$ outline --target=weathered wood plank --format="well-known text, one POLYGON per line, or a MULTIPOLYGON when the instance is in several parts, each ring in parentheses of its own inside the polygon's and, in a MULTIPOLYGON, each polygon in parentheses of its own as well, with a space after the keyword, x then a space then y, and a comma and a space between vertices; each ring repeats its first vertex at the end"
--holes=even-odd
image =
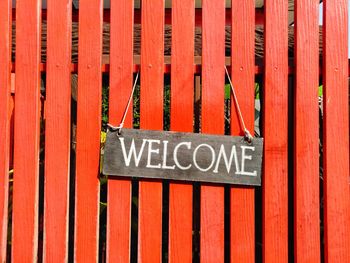
MULTIPOLYGON (((176 131, 193 132, 194 94, 193 88, 194 84, 194 74, 193 70, 194 56, 194 29, 195 17, 194 0, 174 0, 172 3, 172 28, 171 87, 171 111, 170 120, 171 130, 176 131)), ((191 184, 171 183, 169 186, 169 262, 192 262, 192 226, 193 188, 191 184)))
MULTIPOLYGON (((164 41, 164 0, 143 0, 141 13, 142 11, 141 58, 141 93, 140 102, 140 128, 147 129, 163 130, 163 87, 164 41)), ((162 254, 162 182, 152 182, 140 181, 139 186, 139 211, 138 258, 140 262, 147 262, 154 263, 161 262, 162 254)))
POLYGON ((39 151, 40 129, 40 72, 39 68, 40 58, 40 35, 41 1, 37 0, 25 0, 16 2, 17 14, 16 25, 17 29, 16 34, 16 81, 14 143, 14 169, 13 200, 12 244, 12 262, 37 262, 38 238, 38 225, 39 171, 39 151))
MULTIPOLYGON (((231 68, 232 82, 247 129, 253 134, 254 133, 255 107, 254 95, 255 87, 254 70, 255 60, 254 56, 255 28, 254 16, 255 10, 255 0, 247 1, 232 1, 232 17, 236 18, 232 20, 231 53, 231 68)), ((255 262, 255 209, 254 204, 255 190, 252 188, 231 188, 231 248, 231 262, 255 262)), ((242 135, 243 128, 240 123, 236 105, 231 99, 231 135, 242 135)))
POLYGON ((10 153, 10 127, 11 117, 10 113, 11 109, 10 101, 11 97, 11 39, 12 11, 11 13, 12 5, 12 0, 4 0, 0 2, 0 88, 0 147, 0 262, 6 262, 7 242, 8 210, 9 171, 10 153))
MULTIPOLYGON (((111 1, 111 38, 110 47, 111 59, 109 99, 109 122, 117 127, 122 119, 132 89, 133 81, 133 14, 134 10, 133 1, 127 0, 118 0, 116 1, 111 1)), ((108 184, 107 215, 107 262, 130 262, 131 214, 131 179, 115 180, 109 176, 108 184)), ((130 107, 125 120, 125 127, 132 127, 132 107, 130 107)))
POLYGON ((320 218, 319 185, 319 115, 318 96, 319 74, 318 45, 318 28, 319 0, 296 0, 295 5, 296 12, 295 15, 295 44, 296 67, 295 90, 295 116, 294 121, 295 125, 294 144, 294 231, 294 254, 297 262, 320 262, 320 227, 319 223, 320 218))
POLYGON ((107 175, 111 175, 160 179, 165 179, 222 183, 253 185, 260 185, 261 166, 262 156, 263 140, 259 138, 253 139, 251 143, 247 143, 243 137, 221 136, 188 133, 172 132, 165 132, 129 129, 121 129, 123 130, 112 132, 108 132, 105 150, 103 172, 107 175))
POLYGON ((325 262, 350 262, 350 225, 349 160, 349 105, 348 64, 348 1, 344 0, 337 1, 325 1, 323 7, 324 31, 324 104, 323 136, 324 189, 324 196, 325 250, 325 262))
POLYGON ((80 262, 98 262, 99 218, 99 168, 100 146, 101 110, 101 98, 102 74, 101 70, 102 58, 102 0, 80 0, 79 27, 79 62, 77 122, 76 171, 75 222, 75 261, 80 262))
MULTIPOLYGON (((224 134, 224 91, 225 73, 224 69, 225 61, 225 0, 218 1, 214 0, 202 0, 202 11, 203 15, 202 19, 202 66, 202 132, 214 134, 224 134)), ((200 260, 202 263, 209 262, 224 262, 224 187, 201 185, 200 224, 200 260)))
POLYGON ((265 0, 265 60, 263 110, 264 160, 263 183, 263 262, 288 262, 288 22, 288 0, 265 0))

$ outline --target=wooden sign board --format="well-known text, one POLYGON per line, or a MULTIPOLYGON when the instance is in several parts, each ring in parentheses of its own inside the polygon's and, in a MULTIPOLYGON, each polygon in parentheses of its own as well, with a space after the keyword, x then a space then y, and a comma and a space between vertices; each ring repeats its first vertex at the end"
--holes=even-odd
POLYGON ((103 174, 110 176, 120 176, 178 180, 231 184, 250 185, 256 186, 261 185, 261 172, 263 145, 263 138, 254 138, 251 143, 246 142, 243 137, 222 136, 188 133, 170 132, 127 129, 122 129, 119 135, 117 131, 108 131, 104 152, 103 174))

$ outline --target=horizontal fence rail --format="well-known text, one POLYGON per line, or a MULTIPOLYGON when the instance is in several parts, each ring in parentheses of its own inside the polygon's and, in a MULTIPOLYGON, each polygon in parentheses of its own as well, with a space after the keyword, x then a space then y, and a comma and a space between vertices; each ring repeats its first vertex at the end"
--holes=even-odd
POLYGON ((319 0, 265 0, 262 8, 253 1, 233 1, 228 8, 225 0, 202 0, 202 8, 195 8, 196 0, 173 0, 171 8, 165 8, 164 0, 143 0, 141 8, 136 8, 134 1, 126 0, 111 1, 110 9, 103 9, 103 0, 81 0, 77 10, 72 0, 47 0, 47 9, 41 9, 41 0, 20 0, 12 7, 12 0, 1 0, 0 5, 0 262, 346 262, 350 262, 349 99, 348 20, 348 4, 346 0, 323 2, 323 26, 319 26, 319 0), (167 180, 114 177, 102 174, 107 125, 118 126, 125 115, 124 127, 128 128, 238 136, 244 135, 239 112, 251 134, 264 138, 262 185, 256 187, 167 180), (240 108, 234 101, 225 67, 232 82, 240 108), (130 97, 131 107, 125 108, 130 97))
MULTIPOLYGON (((260 76, 264 74, 265 70, 264 66, 256 65, 254 67, 254 74, 260 76)), ((201 75, 202 71, 202 65, 200 64, 193 64, 193 73, 196 75, 201 75)), ((108 63, 103 63, 101 66, 101 72, 104 73, 109 74, 111 65, 108 63)), ((170 58, 169 60, 169 64, 163 64, 162 69, 163 67, 163 73, 166 74, 171 74, 171 69, 170 58)), ((70 71, 73 75, 74 74, 78 73, 78 64, 76 63, 71 63, 70 67, 70 71)), ((40 72, 45 73, 47 70, 47 64, 45 63, 41 63, 40 62, 39 67, 40 72)), ((289 66, 287 71, 288 75, 294 75, 296 70, 294 66, 289 66)), ((141 72, 140 71, 140 64, 133 64, 133 73, 141 72)), ((11 67, 11 72, 14 73, 16 72, 16 64, 12 62, 11 67)), ((323 67, 319 67, 319 77, 322 77, 324 72, 323 67)), ((231 71, 231 67, 229 63, 230 62, 226 63, 228 71, 231 71)), ((14 86, 11 86, 11 91, 14 92, 15 88, 14 86)), ((350 65, 349 63, 348 69, 350 72, 350 65)), ((350 73, 348 73, 349 78, 350 77, 350 73)), ((137 58, 133 59, 137 61, 137 58)), ((229 57, 228 60, 229 61, 229 57)))

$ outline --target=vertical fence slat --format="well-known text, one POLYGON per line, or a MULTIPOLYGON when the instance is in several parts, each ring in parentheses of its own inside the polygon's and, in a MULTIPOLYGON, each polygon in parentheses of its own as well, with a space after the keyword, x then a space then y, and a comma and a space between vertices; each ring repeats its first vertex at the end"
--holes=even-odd
MULTIPOLYGON (((255 0, 241 2, 237 1, 232 1, 232 38, 231 54, 232 78, 232 82, 235 89, 245 123, 249 131, 254 135, 254 115, 255 111, 254 96, 255 87, 254 83, 255 71, 254 73, 255 59, 254 53, 255 39, 255 0)), ((255 223, 254 198, 255 192, 254 188, 237 188, 231 187, 231 262, 255 262, 255 223)), ((231 131, 232 135, 242 135, 242 129, 235 104, 231 101, 231 131)))
POLYGON ((263 186, 263 258, 264 262, 288 262, 288 148, 288 58, 288 0, 265 0, 265 30, 264 34, 265 40, 265 56, 263 121, 264 151, 263 186))
POLYGON ((41 1, 35 0, 25 0, 16 2, 16 81, 14 147, 14 166, 13 203, 12 244, 12 262, 33 262, 37 260, 38 237, 38 200, 39 166, 40 114, 40 72, 39 68, 40 58, 40 44, 41 1))
POLYGON ((68 253, 69 191, 70 157, 70 122, 71 108, 70 104, 71 100, 71 74, 70 70, 71 64, 71 8, 72 4, 71 0, 49 0, 47 4, 48 6, 47 31, 47 74, 46 93, 45 152, 45 173, 44 228, 44 256, 43 258, 45 262, 62 262, 67 261, 68 253))
POLYGON ((294 158, 294 249, 294 255, 297 262, 320 262, 320 227, 319 222, 320 218, 319 201, 319 118, 318 95, 319 67, 319 28, 318 24, 319 4, 319 0, 297 0, 295 3, 295 60, 296 68, 295 91, 295 112, 294 123, 295 127, 294 158))
MULTIPOLYGON (((111 63, 110 74, 109 107, 109 122, 115 126, 119 125, 124 113, 133 85, 133 10, 134 6, 133 1, 126 0, 111 1, 111 16, 110 65, 111 63)), ((107 262, 130 262, 130 243, 131 211, 131 180, 127 179, 114 180, 113 178, 108 180, 107 235, 107 262)), ((132 128, 132 118, 133 114, 132 107, 130 107, 125 120, 125 127, 132 128)))
MULTIPOLYGON (((202 5, 202 10, 203 14, 202 21, 202 109, 202 132, 212 134, 224 134, 224 95, 225 73, 224 67, 225 63, 225 1, 203 0, 202 5)), ((201 189, 200 234, 201 232, 200 243, 200 262, 224 262, 224 188, 221 186, 215 186, 202 184, 201 189)))
POLYGON ((12 7, 12 0, 4 0, 0 2, 0 106, 1 104, 0 111, 0 249, 0 261, 5 263, 6 259, 7 236, 8 214, 8 194, 10 150, 10 123, 11 119, 10 110, 11 84, 11 49, 12 7))
POLYGON ((350 224, 349 181, 349 100, 348 77, 348 0, 340 0, 338 1, 325 1, 323 9, 324 27, 324 122, 323 120, 324 136, 323 140, 324 146, 324 211, 325 233, 325 262, 350 262, 350 224))
POLYGON ((76 186, 75 209, 75 261, 80 262, 96 262, 98 257, 99 223, 99 166, 100 144, 101 110, 101 97, 102 75, 101 69, 102 59, 102 0, 81 0, 79 6, 79 33, 78 80, 77 132, 76 165, 76 186))
MULTIPOLYGON (((140 125, 142 129, 148 129, 163 130, 163 93, 164 45, 164 0, 142 0, 141 53, 141 72, 140 125)), ((162 183, 159 181, 140 181, 139 186, 139 229, 138 256, 140 262, 160 262, 162 253, 162 183)))
MULTIPOLYGON (((193 70, 194 56, 194 39, 195 5, 194 0, 174 0, 172 3, 172 56, 171 61, 172 65, 171 72, 171 130, 189 132, 193 132, 194 92, 194 74, 193 70)), ((192 262, 192 194, 193 189, 192 184, 170 183, 169 189, 169 262, 192 262)))

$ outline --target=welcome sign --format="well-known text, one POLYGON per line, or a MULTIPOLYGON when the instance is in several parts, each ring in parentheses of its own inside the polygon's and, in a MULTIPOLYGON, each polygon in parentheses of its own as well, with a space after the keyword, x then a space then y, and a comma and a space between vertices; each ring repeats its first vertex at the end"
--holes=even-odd
POLYGON ((243 137, 222 136, 188 133, 170 132, 127 129, 123 129, 119 132, 110 130, 107 134, 104 156, 103 173, 110 176, 120 176, 179 180, 248 185, 261 185, 261 171, 263 144, 263 139, 259 138, 255 138, 249 143, 245 141, 243 137))

